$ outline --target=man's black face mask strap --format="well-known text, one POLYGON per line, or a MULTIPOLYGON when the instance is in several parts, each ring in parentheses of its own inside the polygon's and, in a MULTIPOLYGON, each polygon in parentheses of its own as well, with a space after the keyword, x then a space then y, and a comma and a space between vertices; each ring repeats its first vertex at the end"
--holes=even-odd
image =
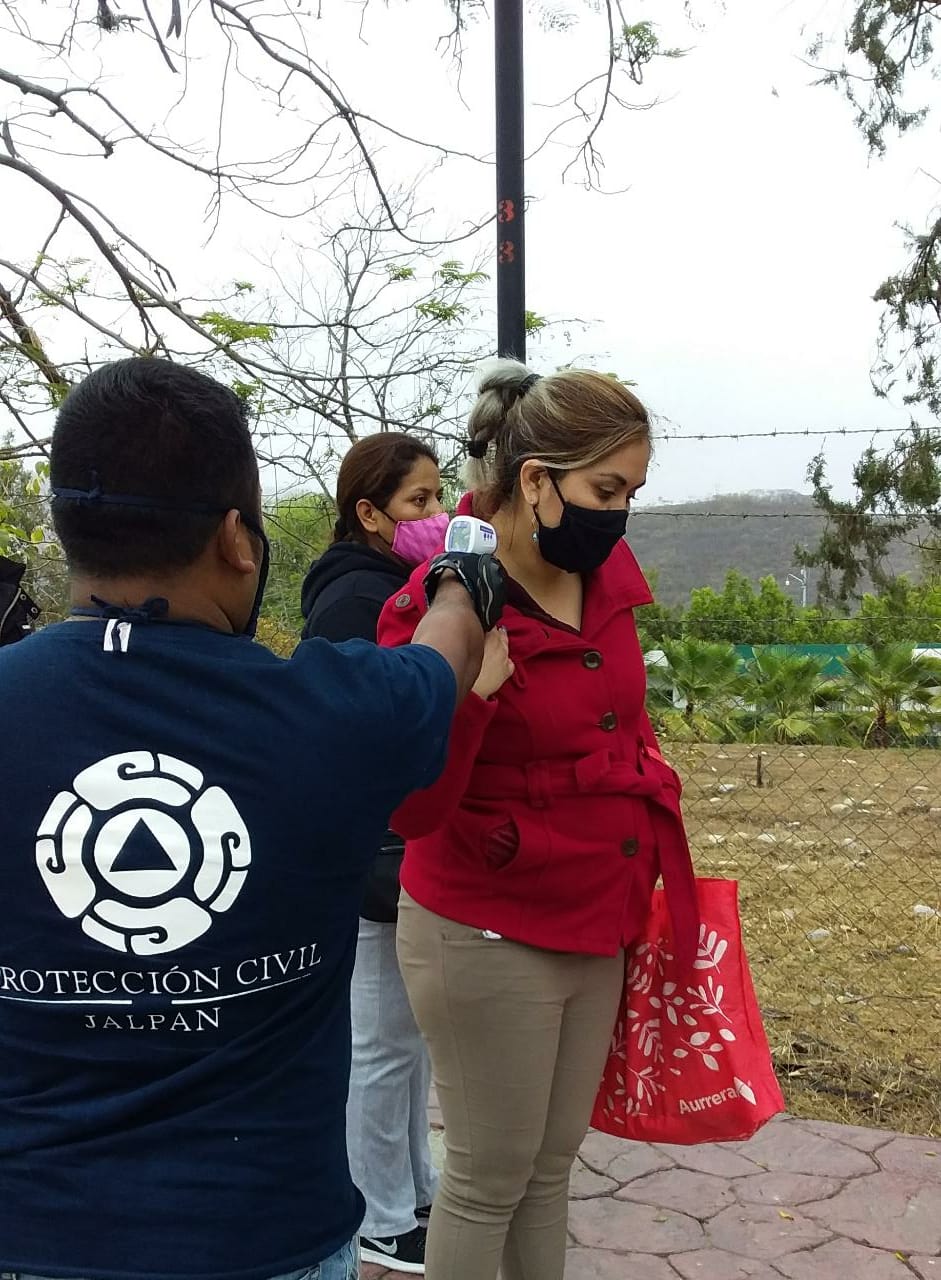
MULTIPOLYGON (((92 488, 86 490, 56 486, 51 489, 53 500, 91 506, 121 506, 163 512, 224 517, 231 508, 202 503, 184 502, 134 495, 105 493, 101 488, 97 472, 91 471, 92 488)), ((262 541, 263 557, 258 586, 250 617, 243 634, 251 636, 255 634, 270 563, 270 545, 259 520, 239 508, 240 519, 251 532, 262 541)), ((148 620, 159 620, 166 616, 166 608, 155 609, 147 607, 154 603, 149 601, 140 607, 147 612, 148 620)), ((100 608, 112 609, 104 601, 96 601, 100 608)))
MULTIPOLYGON (((56 500, 91 506, 122 506, 164 512, 173 512, 181 514, 224 516, 232 508, 203 503, 171 500, 135 495, 105 493, 101 488, 97 474, 94 470, 91 474, 92 488, 85 490, 55 486, 51 490, 52 498, 56 500)), ((263 539, 265 535, 258 521, 251 515, 239 509, 240 518, 253 534, 263 539)))
POLYGON ((102 505, 126 506, 159 511, 177 512, 183 514, 223 515, 230 509, 203 503, 182 502, 135 495, 105 493, 101 488, 97 473, 91 472, 92 486, 89 490, 55 486, 51 490, 53 499, 91 506, 102 505))

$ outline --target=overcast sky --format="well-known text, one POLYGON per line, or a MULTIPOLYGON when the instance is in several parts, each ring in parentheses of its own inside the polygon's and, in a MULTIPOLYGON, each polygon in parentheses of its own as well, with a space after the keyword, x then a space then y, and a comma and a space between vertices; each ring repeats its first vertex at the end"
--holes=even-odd
MULTIPOLYGON (((816 30, 837 32, 848 8, 839 2, 729 0, 725 8, 703 0, 701 32, 682 21, 682 4, 665 2, 636 10, 661 22, 664 43, 687 46, 688 56, 652 69, 635 103, 661 99, 655 109, 614 114, 602 138, 607 183, 626 192, 605 197, 559 181, 567 156, 561 141, 541 152, 528 168, 528 303, 537 313, 592 322, 566 346, 559 333, 530 351, 534 368, 582 359, 636 380, 640 395, 682 435, 904 426, 908 413, 873 396, 869 382, 879 314, 871 293, 904 259, 898 220, 922 221, 933 200, 933 184, 919 169, 934 152, 935 123, 893 146, 887 159, 870 163, 847 104, 832 90, 817 86, 802 58, 816 30)), ((468 31, 459 98, 453 64, 435 53, 433 33, 446 28, 439 0, 398 0, 366 10, 364 43, 357 39, 359 7, 334 0, 323 22, 310 24, 316 49, 358 105, 421 135, 484 154, 492 148, 492 42, 486 18, 468 31)), ((303 238, 304 226, 277 224, 230 205, 213 240, 201 215, 206 192, 174 172, 156 176, 151 158, 103 169, 94 191, 130 230, 157 246, 192 293, 258 271, 258 262, 288 234, 303 238)), ((673 501, 729 490, 803 488, 808 459, 822 443, 841 487, 866 439, 668 441, 659 448, 648 498, 673 501)), ((596 69, 604 32, 591 17, 564 34, 545 32, 532 17, 527 34, 528 143, 534 144, 553 117, 535 106, 566 93, 580 67, 596 69)), ((455 162, 428 181, 423 202, 452 227, 489 211, 494 175, 489 166, 455 162)), ((4 257, 35 251, 35 227, 52 208, 0 173, 4 257)), ((248 95, 230 105, 242 153, 259 155, 281 142, 248 95)), ((174 126, 192 137, 211 134, 219 103, 209 55, 195 106, 174 126)), ((125 39, 126 56, 111 85, 140 77, 140 103, 156 82, 151 54, 125 39)), ((392 179, 411 179, 415 153, 390 143, 381 158, 392 179)))

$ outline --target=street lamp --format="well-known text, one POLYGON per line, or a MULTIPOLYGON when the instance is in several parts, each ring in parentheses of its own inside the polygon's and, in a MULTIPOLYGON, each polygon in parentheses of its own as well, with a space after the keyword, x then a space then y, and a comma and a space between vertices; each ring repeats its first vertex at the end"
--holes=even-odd
POLYGON ((785 577, 785 587, 793 582, 801 585, 801 607, 806 609, 808 601, 808 571, 805 566, 798 574, 788 572, 785 577))

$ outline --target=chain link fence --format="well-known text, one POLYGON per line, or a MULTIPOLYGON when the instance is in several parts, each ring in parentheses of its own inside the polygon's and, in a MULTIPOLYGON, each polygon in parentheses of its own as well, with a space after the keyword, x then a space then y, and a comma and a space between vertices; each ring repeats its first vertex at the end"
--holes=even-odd
POLYGON ((791 1110, 801 1115, 931 1134, 941 1133, 941 649, 911 645, 750 646, 679 639, 647 653, 651 711, 665 751, 683 779, 686 821, 698 874, 738 879, 746 941, 774 1058, 791 1110))

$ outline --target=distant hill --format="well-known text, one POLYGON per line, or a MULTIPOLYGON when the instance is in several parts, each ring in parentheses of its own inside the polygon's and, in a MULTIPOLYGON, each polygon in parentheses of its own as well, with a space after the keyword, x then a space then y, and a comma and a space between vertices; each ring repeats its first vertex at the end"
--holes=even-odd
MULTIPOLYGON (((657 597, 664 605, 685 603, 693 587, 710 586, 720 590, 729 568, 738 570, 755 583, 769 574, 782 584, 786 573, 796 572, 794 550, 797 545, 811 547, 818 541, 824 526, 810 495, 786 490, 780 491, 721 494, 704 501, 658 506, 637 505, 628 524, 628 540, 644 570, 657 572, 657 597), (727 518, 727 513, 735 513, 736 518, 727 518)), ((912 571, 915 565, 909 550, 901 545, 890 559, 897 572, 912 571)), ((813 603, 816 595, 816 571, 810 570, 808 602, 813 603)), ((796 603, 800 600, 800 584, 791 584, 796 603)))

